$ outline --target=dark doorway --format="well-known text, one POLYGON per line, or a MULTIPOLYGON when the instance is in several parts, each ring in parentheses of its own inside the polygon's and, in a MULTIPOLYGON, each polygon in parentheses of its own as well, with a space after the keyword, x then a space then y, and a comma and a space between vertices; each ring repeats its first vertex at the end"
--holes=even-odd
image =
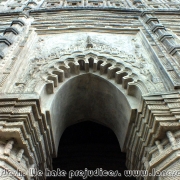
MULTIPOLYGON (((66 178, 52 178, 52 177, 47 180, 60 179, 69 179, 69 174, 67 173, 71 170, 83 170, 83 171, 87 168, 86 170, 93 170, 101 174, 105 170, 114 170, 111 172, 118 170, 122 175, 122 177, 107 177, 103 176, 89 177, 86 179, 128 179, 135 180, 135 178, 130 178, 124 177, 124 170, 126 170, 125 162, 126 158, 126 154, 121 152, 120 148, 119 143, 113 131, 105 126, 98 124, 88 120, 71 126, 66 129, 63 134, 60 141, 58 152, 58 157, 53 159, 53 169, 55 170, 58 168, 67 172, 66 178)), ((83 179, 82 177, 72 179, 83 179)))

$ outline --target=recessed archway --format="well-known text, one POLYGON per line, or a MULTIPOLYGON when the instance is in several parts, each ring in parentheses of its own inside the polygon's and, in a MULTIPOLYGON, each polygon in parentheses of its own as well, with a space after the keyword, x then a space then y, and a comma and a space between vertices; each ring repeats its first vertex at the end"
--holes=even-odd
MULTIPOLYGON (((91 119, 82 119, 83 122, 78 123, 70 126, 65 130, 62 136, 59 144, 58 153, 58 157, 53 159, 53 169, 56 170, 59 168, 66 171, 67 173, 72 170, 77 171, 75 170, 80 170, 84 171, 85 169, 88 170, 99 171, 97 170, 103 171, 105 170, 110 171, 110 170, 114 171, 118 171, 119 176, 115 177, 105 177, 100 174, 97 176, 92 176, 91 179, 95 178, 95 179, 99 178, 104 179, 102 178, 109 179, 121 179, 123 180, 128 179, 135 180, 135 178, 128 178, 124 176, 124 170, 127 169, 125 164, 126 160, 126 154, 121 152, 120 148, 119 143, 116 136, 112 130, 107 127, 93 122, 97 120, 91 119)), ((49 177, 48 180, 52 180, 57 178, 49 177)), ((69 174, 63 179, 68 179, 69 174)), ((83 177, 78 177, 81 178, 83 177)))
POLYGON ((135 113, 138 106, 139 100, 132 96, 127 95, 125 91, 112 80, 108 81, 104 78, 95 74, 89 73, 85 73, 87 74, 82 74, 69 79, 57 90, 57 92, 47 98, 50 98, 46 102, 50 107, 52 130, 55 141, 56 150, 57 150, 60 138, 64 130, 69 126, 78 122, 80 122, 84 119, 95 119, 96 122, 104 125, 108 127, 113 130, 116 135, 121 147, 122 151, 124 151, 123 147, 131 120, 135 118, 135 113))

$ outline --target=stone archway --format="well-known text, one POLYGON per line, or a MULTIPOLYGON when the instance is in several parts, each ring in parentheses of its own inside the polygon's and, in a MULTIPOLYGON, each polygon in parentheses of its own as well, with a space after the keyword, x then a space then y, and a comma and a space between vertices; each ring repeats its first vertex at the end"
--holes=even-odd
POLYGON ((116 64, 113 60, 109 61, 92 53, 88 53, 85 57, 77 56, 78 58, 74 61, 68 57, 63 63, 55 61, 49 68, 46 64, 46 72, 48 72, 47 76, 43 76, 47 78, 46 84, 41 91, 42 100, 41 103, 47 105, 43 106, 50 110, 46 112, 50 118, 52 132, 55 148, 57 153, 59 141, 62 134, 66 127, 77 122, 84 118, 92 118, 96 120, 96 122, 103 124, 113 130, 117 137, 122 150, 125 151, 125 139, 127 139, 127 134, 131 123, 135 118, 141 99, 141 91, 146 91, 146 88, 140 80, 138 80, 136 75, 129 69, 120 64, 116 64))
POLYGON ((87 74, 80 75, 69 80, 61 87, 55 95, 51 107, 51 120, 54 138, 55 138, 55 144, 58 145, 61 135, 66 127, 72 124, 76 123, 80 121, 80 119, 89 118, 96 119, 97 122, 105 125, 112 129, 118 138, 120 145, 123 150, 124 143, 129 126, 130 121, 135 117, 135 108, 138 103, 138 100, 130 96, 127 99, 125 96, 117 87, 100 77, 89 73, 87 74))
POLYGON ((139 107, 141 99, 141 94, 147 92, 147 84, 151 86, 151 83, 144 84, 139 76, 133 72, 131 68, 119 63, 112 59, 108 59, 104 57, 91 52, 82 54, 72 54, 73 58, 69 57, 65 57, 65 60, 62 62, 57 59, 51 61, 42 68, 44 73, 39 75, 45 82, 37 84, 35 88, 41 97, 41 103, 44 110, 51 118, 51 125, 55 148, 56 150, 63 130, 69 125, 75 123, 72 117, 71 113, 75 113, 76 119, 91 118, 95 119, 101 123, 106 125, 114 131, 118 138, 122 149, 124 149, 124 143, 129 127, 130 121, 135 118, 137 110, 139 107))

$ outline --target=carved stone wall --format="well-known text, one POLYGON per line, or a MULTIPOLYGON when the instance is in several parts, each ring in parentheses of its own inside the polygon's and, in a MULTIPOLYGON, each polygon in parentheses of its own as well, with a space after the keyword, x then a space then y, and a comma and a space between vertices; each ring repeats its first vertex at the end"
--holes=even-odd
MULTIPOLYGON (((112 0, 82 0, 78 1, 68 0, 7 1, 0 1, 1 18, 0 27, 0 161, 0 172, 10 171, 12 172, 18 170, 17 174, 9 177, 17 180, 20 176, 25 179, 29 179, 33 174, 29 174, 29 169, 36 168, 44 172, 46 168, 52 169, 51 159, 56 156, 60 138, 65 128, 83 118, 93 118, 98 122, 111 128, 115 133, 119 141, 122 151, 126 152, 127 157, 126 164, 129 170, 147 170, 151 175, 144 177, 137 177, 137 179, 166 179, 177 179, 180 177, 161 176, 151 176, 154 170, 161 172, 171 170, 179 170, 180 106, 180 97, 179 93, 180 83, 180 43, 179 36, 180 32, 179 25, 179 2, 174 0, 169 1, 161 0, 157 1, 135 0, 118 1, 112 0)), ((43 179, 47 178, 43 175, 35 178, 43 179)))

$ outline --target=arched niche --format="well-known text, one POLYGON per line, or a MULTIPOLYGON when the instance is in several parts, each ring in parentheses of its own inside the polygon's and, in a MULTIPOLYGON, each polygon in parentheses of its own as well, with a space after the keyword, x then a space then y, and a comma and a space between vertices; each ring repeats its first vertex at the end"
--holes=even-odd
POLYGON ((138 106, 140 100, 132 96, 126 94, 126 92, 121 86, 116 84, 113 80, 107 80, 105 77, 96 75, 91 73, 86 73, 68 79, 58 88, 54 94, 48 95, 44 93, 41 103, 45 108, 49 110, 51 122, 52 130, 56 152, 57 152, 59 141, 63 132, 65 128, 82 120, 88 118, 95 119, 96 122, 106 126, 113 130, 116 135, 121 147, 122 151, 124 151, 124 145, 126 137, 128 134, 128 129, 130 125, 131 120, 135 118, 136 114, 136 110, 138 106))

